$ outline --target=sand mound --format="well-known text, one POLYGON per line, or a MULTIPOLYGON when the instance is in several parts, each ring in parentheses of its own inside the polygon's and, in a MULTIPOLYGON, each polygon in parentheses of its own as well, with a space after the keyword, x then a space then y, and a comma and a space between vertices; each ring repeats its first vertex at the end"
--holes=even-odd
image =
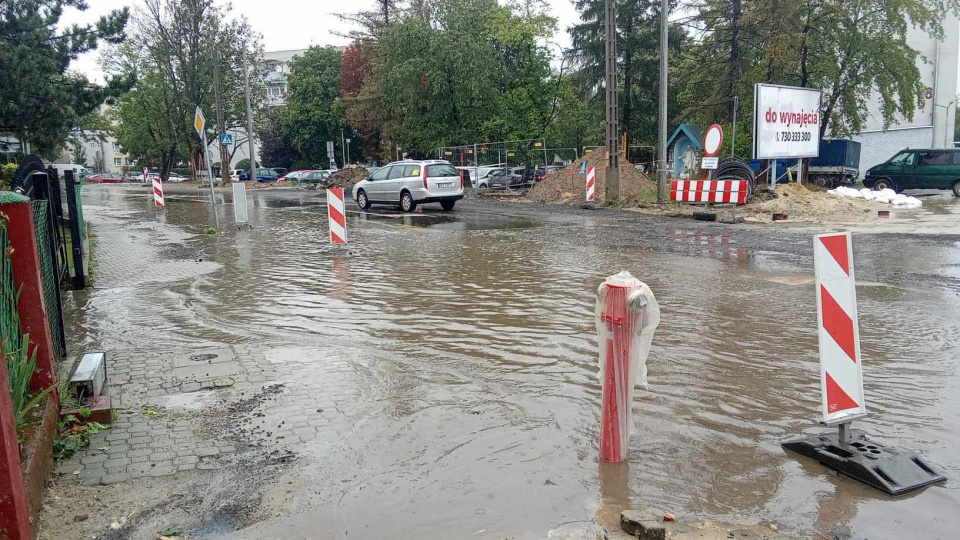
POLYGON ((352 189, 355 184, 370 175, 369 170, 363 167, 352 168, 340 169, 331 176, 332 183, 330 187, 341 187, 345 189, 352 189))
MULTIPOLYGON (((579 174, 582 163, 586 161, 588 167, 595 166, 597 178, 596 198, 601 204, 605 199, 605 184, 603 180, 606 169, 607 157, 607 149, 595 149, 570 165, 533 186, 527 194, 526 198, 537 202, 573 204, 581 204, 585 202, 585 190, 586 174, 579 174)), ((641 202, 655 199, 656 184, 645 175, 621 158, 620 177, 620 198, 624 207, 636 206, 641 202)))
POLYGON ((775 193, 776 197, 769 200, 753 200, 742 208, 742 212, 750 216, 765 217, 767 221, 772 213, 787 213, 789 220, 817 221, 845 221, 856 220, 868 217, 876 217, 875 210, 889 208, 889 206, 860 199, 843 198, 829 195, 824 191, 813 191, 802 185, 795 183, 777 185, 775 193))

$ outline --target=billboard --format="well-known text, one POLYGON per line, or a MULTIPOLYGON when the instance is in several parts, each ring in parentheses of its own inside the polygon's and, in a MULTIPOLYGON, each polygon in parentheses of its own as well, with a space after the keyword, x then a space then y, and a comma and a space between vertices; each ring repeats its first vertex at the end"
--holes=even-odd
POLYGON ((816 89, 770 85, 757 83, 755 87, 754 116, 754 133, 753 146, 755 159, 767 159, 817 157, 819 148, 821 121, 820 107, 822 91, 816 89))

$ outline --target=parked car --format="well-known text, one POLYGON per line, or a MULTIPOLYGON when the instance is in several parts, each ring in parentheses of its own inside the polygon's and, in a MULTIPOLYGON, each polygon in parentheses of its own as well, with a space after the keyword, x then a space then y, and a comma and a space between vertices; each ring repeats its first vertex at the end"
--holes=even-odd
POLYGON ((898 191, 909 189, 950 189, 956 197, 960 197, 960 148, 945 149, 917 149, 901 151, 886 162, 872 167, 865 173, 864 186, 878 190, 889 188, 898 191))
POLYGON ((532 186, 533 182, 531 179, 533 176, 533 171, 526 172, 525 167, 510 168, 508 173, 509 181, 509 189, 521 189, 532 186))
POLYGON ((504 190, 509 189, 510 177, 505 169, 498 169, 488 174, 481 185, 481 187, 485 187, 492 190, 504 190))
POLYGON ((306 184, 314 184, 324 186, 330 185, 331 172, 324 170, 314 170, 312 171, 307 171, 307 173, 299 178, 298 182, 298 186, 306 184))
POLYGON ((177 173, 173 173, 171 172, 168 176, 167 181, 176 183, 188 181, 188 178, 177 173))
POLYGON ((240 181, 239 175, 244 171, 241 169, 230 169, 229 173, 231 180, 231 181, 235 182, 240 181))
POLYGON ((296 182, 299 184, 298 180, 312 171, 308 170, 297 170, 295 171, 291 171, 277 179, 277 183, 282 184, 287 181, 296 182))
POLYGON ((411 212, 420 204, 439 202, 443 210, 452 210, 457 200, 464 198, 463 179, 449 162, 441 160, 407 160, 388 164, 354 186, 352 195, 362 209, 366 210, 373 204, 386 204, 399 205, 403 212, 411 212))
MULTIPOLYGON (((271 169, 263 168, 258 168, 256 171, 256 182, 275 182, 279 177, 276 172, 271 169)), ((250 170, 243 170, 239 176, 239 181, 250 181, 250 170)))
POLYGON ((65 172, 69 170, 74 171, 75 179, 80 181, 81 177, 93 176, 95 173, 83 166, 78 164, 61 164, 55 163, 50 165, 57 171, 62 179, 65 172))
POLYGON ((273 167, 275 168, 270 168, 279 176, 277 177, 281 177, 285 175, 289 172, 289 169, 280 167, 273 167))

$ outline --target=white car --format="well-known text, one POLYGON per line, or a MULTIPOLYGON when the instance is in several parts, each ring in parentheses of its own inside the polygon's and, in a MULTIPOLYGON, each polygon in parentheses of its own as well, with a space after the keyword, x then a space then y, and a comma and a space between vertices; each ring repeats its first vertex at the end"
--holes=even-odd
POLYGON ((236 182, 240 182, 239 177, 240 173, 244 170, 240 169, 231 169, 229 172, 231 180, 231 181, 236 182))
POLYGON ((456 202, 464 197, 463 178, 449 162, 441 160, 406 160, 388 164, 354 186, 352 193, 354 199, 364 211, 374 204, 387 204, 398 205, 403 212, 411 212, 420 204, 439 202, 443 210, 452 210, 456 202))
MULTIPOLYGON (((176 173, 169 173, 167 181, 170 182, 184 182, 188 180, 188 178, 184 176, 182 176, 176 173)), ((151 173, 151 177, 153 176, 151 173)))

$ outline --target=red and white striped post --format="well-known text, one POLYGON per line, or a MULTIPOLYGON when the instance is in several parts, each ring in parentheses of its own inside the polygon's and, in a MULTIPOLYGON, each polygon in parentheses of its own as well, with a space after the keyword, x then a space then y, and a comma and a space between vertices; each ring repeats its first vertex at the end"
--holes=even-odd
POLYGON ((347 244, 347 239, 345 217, 345 209, 343 188, 331 188, 326 190, 329 223, 330 239, 331 244, 338 245, 347 244))
MULTIPOLYGON (((816 280, 823 422, 829 425, 846 424, 866 415, 863 387, 852 245, 850 233, 816 235, 814 242, 814 260, 816 280)), ((841 429, 842 438, 845 430, 841 429)))
POLYGON ((591 166, 592 167, 588 167, 586 175, 586 202, 595 202, 595 168, 591 166))
MULTIPOLYGON (((165 207, 162 185, 161 180, 158 175, 158 177, 153 178, 152 182, 154 197, 155 207, 165 207)), ((145 176, 147 173, 147 168, 144 168, 145 176)))

